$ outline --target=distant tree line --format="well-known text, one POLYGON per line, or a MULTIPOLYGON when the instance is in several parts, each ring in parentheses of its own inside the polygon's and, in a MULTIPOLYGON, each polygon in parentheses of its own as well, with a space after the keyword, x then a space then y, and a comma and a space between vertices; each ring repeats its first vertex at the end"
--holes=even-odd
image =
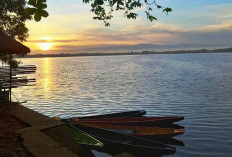
POLYGON ((133 52, 135 51, 130 52, 126 52, 110 53, 75 53, 69 53, 51 54, 37 54, 25 56, 28 58, 37 58, 54 57, 65 57, 82 56, 106 56, 123 55, 140 55, 157 54, 181 54, 198 53, 232 53, 232 48, 225 48, 223 49, 218 49, 210 50, 206 49, 194 50, 185 50, 167 51, 151 51, 133 52))

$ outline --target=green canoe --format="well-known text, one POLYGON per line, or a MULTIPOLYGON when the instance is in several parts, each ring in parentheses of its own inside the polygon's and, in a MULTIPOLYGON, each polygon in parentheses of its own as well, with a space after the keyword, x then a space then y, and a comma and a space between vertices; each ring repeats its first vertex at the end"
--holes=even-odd
POLYGON ((88 149, 96 149, 103 148, 104 144, 98 140, 91 136, 87 134, 82 132, 75 128, 70 124, 68 124, 70 130, 76 142, 78 143, 83 147, 84 147, 88 149))

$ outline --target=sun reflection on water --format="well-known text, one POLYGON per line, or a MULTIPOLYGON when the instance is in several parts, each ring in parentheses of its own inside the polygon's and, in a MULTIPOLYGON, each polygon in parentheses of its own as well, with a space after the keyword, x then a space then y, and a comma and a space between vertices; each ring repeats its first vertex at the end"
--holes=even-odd
POLYGON ((44 77, 43 82, 44 91, 49 92, 51 84, 50 68, 50 63, 49 58, 45 58, 44 61, 44 67, 43 71, 44 75, 43 73, 44 77))

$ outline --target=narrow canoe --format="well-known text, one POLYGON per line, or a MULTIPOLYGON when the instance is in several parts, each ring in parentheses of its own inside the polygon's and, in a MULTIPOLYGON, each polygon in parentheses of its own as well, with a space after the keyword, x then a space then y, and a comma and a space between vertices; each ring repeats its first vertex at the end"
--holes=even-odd
MULTIPOLYGON (((177 124, 169 124, 167 123, 167 124, 160 123, 160 124, 154 124, 153 126, 155 126, 155 127, 161 127, 161 128, 174 128, 174 129, 184 129, 185 127, 177 124)), ((146 125, 142 125, 142 126, 146 126, 146 125)), ((149 126, 149 125, 148 126, 149 126)), ((152 126, 152 125, 151 125, 152 126)))
POLYGON ((141 117, 146 114, 146 111, 144 110, 137 110, 135 111, 130 111, 122 112, 107 114, 99 115, 91 116, 79 117, 75 117, 67 119, 63 119, 62 121, 72 121, 76 119, 95 119, 110 118, 119 118, 134 117, 141 117))
POLYGON ((164 137, 150 136, 146 136, 148 137, 143 137, 143 138, 154 141, 164 144, 171 145, 181 146, 185 146, 184 142, 183 142, 172 137, 164 137))
POLYGON ((94 123, 117 124, 131 125, 146 126, 154 126, 162 124, 164 125, 167 124, 171 124, 182 120, 185 118, 182 116, 171 116, 169 117, 139 117, 121 118, 112 118, 94 119, 73 119, 73 121, 83 122, 88 123, 94 123))
POLYGON ((140 126, 122 125, 106 123, 91 123, 79 122, 75 122, 73 123, 78 123, 84 125, 86 125, 99 128, 110 130, 122 133, 128 134, 134 136, 144 137, 144 138, 148 137, 148 138, 152 136, 157 137, 171 137, 179 135, 184 133, 184 130, 179 129, 167 128, 149 127, 140 126))
POLYGON ((166 155, 170 154, 174 154, 176 150, 175 148, 152 141, 137 137, 124 134, 94 127, 83 125, 76 123, 71 123, 71 125, 77 129, 82 131, 90 135, 104 143, 104 145, 103 149, 107 150, 119 150, 123 152, 127 152, 133 155, 134 154, 140 153, 144 155, 159 154, 166 155))
POLYGON ((82 146, 88 149, 96 149, 101 148, 105 145, 104 144, 95 138, 74 128, 72 125, 68 124, 70 130, 76 142, 82 146))

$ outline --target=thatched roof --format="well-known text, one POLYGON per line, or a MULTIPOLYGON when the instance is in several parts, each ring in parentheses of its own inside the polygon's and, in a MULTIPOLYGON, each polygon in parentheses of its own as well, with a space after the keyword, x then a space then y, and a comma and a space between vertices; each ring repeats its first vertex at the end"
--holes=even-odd
POLYGON ((0 30, 0 53, 17 54, 25 54, 30 52, 30 49, 14 39, 14 38, 11 37, 4 32, 0 30))

